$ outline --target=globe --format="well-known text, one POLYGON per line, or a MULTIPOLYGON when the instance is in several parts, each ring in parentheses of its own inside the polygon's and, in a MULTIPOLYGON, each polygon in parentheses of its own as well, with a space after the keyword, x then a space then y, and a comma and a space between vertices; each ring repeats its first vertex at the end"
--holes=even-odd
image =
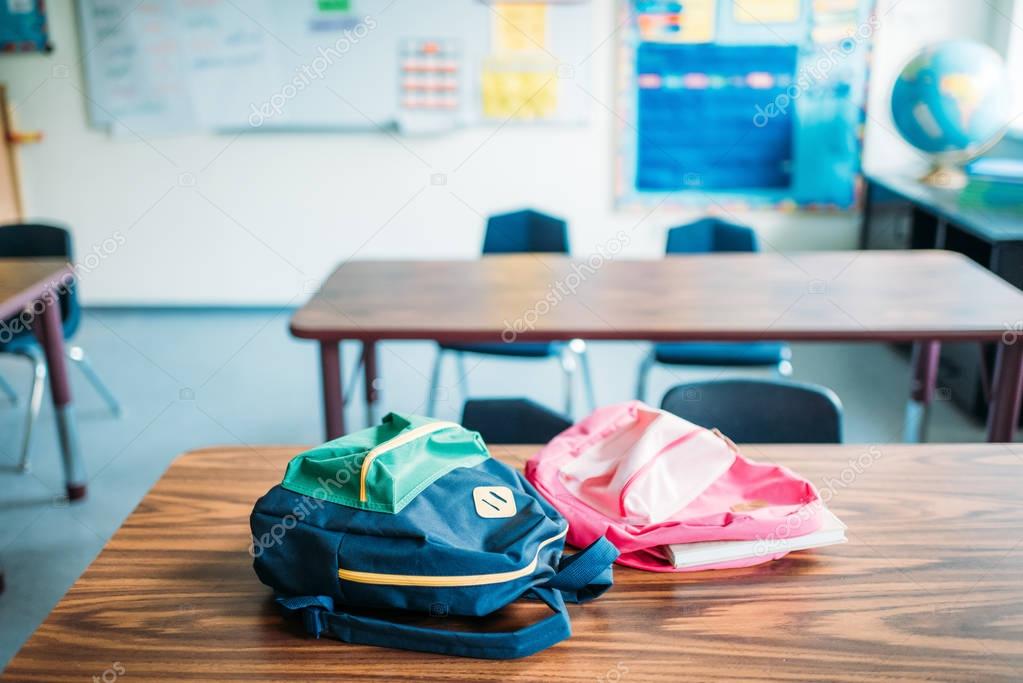
POLYGON ((968 41, 949 41, 925 48, 908 62, 895 81, 891 99, 892 116, 897 129, 908 143, 934 157, 935 167, 923 180, 944 185, 965 184, 965 177, 957 166, 984 151, 1000 139, 1012 116, 1012 95, 1008 74, 999 55, 988 46, 968 41))

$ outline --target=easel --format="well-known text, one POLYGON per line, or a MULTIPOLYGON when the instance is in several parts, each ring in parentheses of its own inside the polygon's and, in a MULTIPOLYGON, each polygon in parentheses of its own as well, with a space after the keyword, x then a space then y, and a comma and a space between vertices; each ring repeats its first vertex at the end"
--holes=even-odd
POLYGON ((5 86, 0 85, 0 224, 20 221, 24 215, 24 209, 22 197, 17 156, 17 145, 22 143, 39 142, 42 138, 42 134, 37 132, 31 133, 15 131, 11 110, 8 105, 5 86))

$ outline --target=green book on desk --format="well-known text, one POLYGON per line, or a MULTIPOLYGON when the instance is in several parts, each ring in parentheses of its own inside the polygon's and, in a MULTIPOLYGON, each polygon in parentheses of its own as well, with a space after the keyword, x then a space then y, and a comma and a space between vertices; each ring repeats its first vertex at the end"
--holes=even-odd
POLYGON ((1003 158, 982 158, 968 165, 969 182, 959 196, 959 204, 965 207, 1017 211, 1023 211, 1023 160, 1003 158))

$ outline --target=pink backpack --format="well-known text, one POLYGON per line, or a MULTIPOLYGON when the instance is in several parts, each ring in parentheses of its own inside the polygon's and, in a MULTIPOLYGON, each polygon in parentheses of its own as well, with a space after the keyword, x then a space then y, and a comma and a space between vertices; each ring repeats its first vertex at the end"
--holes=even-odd
POLYGON ((569 520, 568 543, 583 548, 604 535, 620 550, 619 564, 652 571, 688 571, 756 565, 783 556, 785 552, 720 564, 675 570, 663 547, 672 544, 709 541, 739 541, 768 540, 811 533, 821 526, 824 507, 814 486, 784 467, 750 461, 725 436, 638 401, 603 407, 556 437, 526 463, 526 478, 569 520))

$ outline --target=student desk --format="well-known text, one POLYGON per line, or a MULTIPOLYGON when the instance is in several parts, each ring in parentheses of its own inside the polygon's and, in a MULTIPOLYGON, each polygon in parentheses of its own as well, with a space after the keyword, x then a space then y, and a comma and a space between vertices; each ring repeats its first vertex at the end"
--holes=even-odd
POLYGON ((886 252, 850 251, 678 256, 640 262, 596 257, 584 261, 551 254, 504 255, 464 261, 368 261, 343 263, 290 321, 293 336, 319 341, 327 439, 345 433, 338 344, 345 339, 362 341, 367 404, 377 402, 375 342, 384 339, 431 339, 443 342, 549 341, 571 339, 676 341, 915 341, 914 366, 915 380, 906 422, 908 440, 918 440, 935 386, 941 341, 991 341, 999 343, 987 440, 1011 442, 1020 408, 1023 356, 1023 344, 1014 343, 1020 335, 1003 335, 1023 319, 1023 293, 957 253, 941 251, 886 252))
MULTIPOLYGON (((59 259, 0 259, 0 323, 20 314, 27 309, 32 311, 30 322, 39 338, 47 360, 51 393, 54 404, 62 452, 67 496, 72 500, 83 498, 86 493, 86 476, 77 441, 77 426, 67 374, 60 308, 56 298, 60 287, 73 280, 73 275, 66 261, 59 259)), ((0 327, 0 340, 6 341, 10 331, 0 327)))
MULTIPOLYGON (((8 666, 3 681, 90 680, 120 666, 128 680, 208 680, 655 681, 734 679, 837 680, 1017 680, 1023 665, 1023 494, 1018 483, 1023 452, 1006 445, 930 445, 746 446, 747 456, 788 465, 814 482, 831 508, 849 525, 847 544, 793 554, 760 567, 684 574, 662 574, 615 567, 615 586, 596 602, 570 607, 574 636, 550 649, 519 661, 484 661, 350 645, 330 639, 310 640, 297 622, 284 620, 252 569, 248 517, 256 499, 281 480, 287 461, 304 447, 231 447, 197 451, 181 457, 168 470, 8 666)), ((524 603, 473 623, 476 628, 515 628, 544 614, 539 605, 524 603)), ((518 466, 537 448, 495 446, 492 454, 518 466)), ((452 628, 465 622, 449 617, 452 628)))

